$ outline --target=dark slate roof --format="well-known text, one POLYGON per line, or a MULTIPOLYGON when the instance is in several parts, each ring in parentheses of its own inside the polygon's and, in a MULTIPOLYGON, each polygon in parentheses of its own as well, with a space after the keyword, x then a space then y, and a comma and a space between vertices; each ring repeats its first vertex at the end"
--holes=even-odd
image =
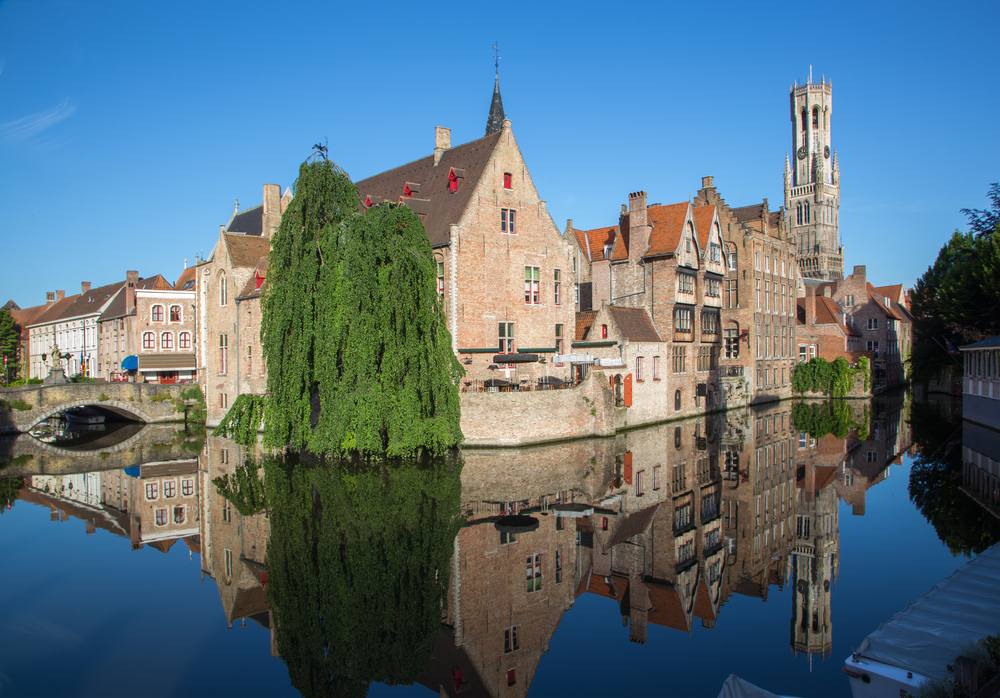
MULTIPOLYGON (((120 318, 129 315, 134 314, 134 309, 128 313, 125 312, 125 304, 124 283, 121 283, 115 296, 105 309, 98 319, 99 323, 107 320, 120 318)), ((137 285, 137 289, 144 290, 166 290, 170 289, 169 283, 160 275, 156 275, 147 279, 139 279, 137 285)))
POLYGON ((630 515, 624 519, 616 531, 614 536, 609 544, 609 548, 619 543, 627 540, 645 531, 649 525, 659 507, 659 503, 638 512, 630 515))
POLYGON ((13 310, 11 311, 17 310, 21 310, 20 306, 15 302, 11 299, 0 309, 13 310))
POLYGON ((450 225, 458 223, 469 204, 471 197, 500 138, 499 132, 444 151, 438 166, 434 165, 433 154, 358 182, 357 186, 362 203, 368 198, 397 202, 402 196, 407 182, 420 183, 419 198, 426 201, 426 216, 423 222, 432 247, 450 244, 450 225), (456 193, 449 192, 449 173, 453 169, 464 170, 464 176, 456 193))
POLYGON ((748 206, 733 208, 730 210, 738 222, 744 222, 752 220, 760 220, 763 214, 763 203, 748 206))
POLYGON ((627 308, 612 306, 609 309, 624 338, 630 341, 653 342, 662 341, 652 324, 650 319, 644 309, 627 308))
POLYGON ((240 212, 233 217, 226 229, 227 233, 242 233, 253 236, 261 236, 263 232, 263 204, 253 208, 240 212))
POLYGON ((499 86, 498 75, 495 80, 495 87, 492 99, 485 132, 486 136, 499 132, 502 129, 505 118, 499 86))
POLYGON ((270 239, 259 236, 226 233, 224 236, 234 267, 240 268, 255 267, 258 261, 270 252, 270 239))
POLYGON ((972 344, 966 345, 959 347, 961 350, 1000 347, 1000 335, 972 344))

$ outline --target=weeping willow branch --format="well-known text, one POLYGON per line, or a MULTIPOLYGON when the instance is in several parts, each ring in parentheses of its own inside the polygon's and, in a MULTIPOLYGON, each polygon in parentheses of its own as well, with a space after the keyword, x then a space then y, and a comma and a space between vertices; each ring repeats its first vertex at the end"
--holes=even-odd
POLYGON ((244 446, 253 446, 256 442, 258 432, 261 426, 264 413, 266 400, 264 396, 245 394, 238 397, 212 434, 213 436, 229 438, 244 446))

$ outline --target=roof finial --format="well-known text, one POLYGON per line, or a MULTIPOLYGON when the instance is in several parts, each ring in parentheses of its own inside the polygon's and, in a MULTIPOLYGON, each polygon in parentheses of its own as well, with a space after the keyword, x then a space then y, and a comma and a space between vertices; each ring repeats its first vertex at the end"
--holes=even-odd
POLYGON ((234 215, 238 213, 238 198, 234 200, 234 215))
POLYGON ((501 58, 499 55, 498 46, 498 42, 493 45, 495 54, 494 59, 495 57, 495 78, 498 82, 498 65, 501 58))
POLYGON ((485 135, 489 135, 500 131, 503 127, 504 122, 506 118, 504 112, 499 88, 498 69, 498 62, 500 59, 497 44, 494 45, 495 55, 495 85, 490 110, 488 116, 487 125, 485 135))

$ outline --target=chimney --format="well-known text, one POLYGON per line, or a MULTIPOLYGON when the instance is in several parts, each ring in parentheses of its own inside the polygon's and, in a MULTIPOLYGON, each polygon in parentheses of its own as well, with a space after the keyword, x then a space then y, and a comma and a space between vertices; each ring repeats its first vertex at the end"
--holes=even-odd
POLYGON ((629 240, 629 259, 632 264, 638 264, 647 249, 650 230, 647 215, 647 195, 645 191, 640 191, 629 194, 629 212, 628 216, 629 240))
POLYGON ((46 292, 46 305, 48 306, 54 304, 55 300, 55 296, 54 292, 46 292))
POLYGON ((710 189, 710 188, 714 189, 714 176, 703 176, 702 179, 702 189, 710 189))
POLYGON ((81 293, 85 294, 91 290, 92 283, 88 281, 83 281, 85 282, 81 282, 81 293))
POLYGON ((277 229, 280 223, 281 215, 281 190, 279 185, 275 184, 265 184, 263 187, 263 224, 262 228, 264 237, 270 238, 277 229))
POLYGON ((815 287, 806 284, 805 291, 805 311, 806 315, 805 322, 806 326, 811 326, 815 324, 816 310, 816 292, 815 287))
POLYGON ((573 220, 571 219, 567 219, 566 232, 568 235, 573 229, 573 220))
POLYGON ((136 307, 135 294, 136 288, 138 281, 138 271, 127 271, 126 277, 125 294, 125 310, 126 314, 134 312, 136 307))
POLYGON ((435 138, 434 161, 435 166, 439 163, 442 156, 445 151, 451 148, 451 133, 449 128, 443 127, 435 127, 435 138))
POLYGON ((63 300, 65 297, 65 290, 57 290, 56 293, 56 300, 59 301, 63 300))
POLYGON ((855 265, 852 276, 855 281, 860 281, 863 287, 866 282, 866 265, 855 265))

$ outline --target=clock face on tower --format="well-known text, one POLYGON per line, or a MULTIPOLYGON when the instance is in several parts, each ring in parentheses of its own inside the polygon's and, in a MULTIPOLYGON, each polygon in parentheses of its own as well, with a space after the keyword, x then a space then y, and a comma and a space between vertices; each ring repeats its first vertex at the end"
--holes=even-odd
POLYGON ((830 148, 829 146, 825 146, 824 150, 824 154, 825 158, 829 159, 830 155, 830 148))
POLYGON ((807 157, 807 151, 806 146, 803 145, 798 149, 797 154, 798 159, 803 160, 807 157))

